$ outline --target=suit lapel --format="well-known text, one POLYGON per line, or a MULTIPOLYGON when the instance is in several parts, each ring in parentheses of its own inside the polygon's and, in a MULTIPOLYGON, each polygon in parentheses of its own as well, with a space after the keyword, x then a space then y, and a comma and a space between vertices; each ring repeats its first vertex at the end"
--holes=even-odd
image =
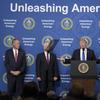
POLYGON ((79 58, 76 60, 81 60, 80 49, 79 49, 77 54, 79 55, 77 57, 79 58))
POLYGON ((52 54, 50 52, 50 60, 49 64, 51 64, 52 58, 52 54))
POLYGON ((90 56, 89 51, 89 50, 87 48, 87 60, 89 60, 89 54, 90 56))
POLYGON ((13 49, 11 49, 11 56, 15 63, 15 57, 14 56, 13 49))
POLYGON ((45 61, 45 63, 47 63, 46 56, 45 58, 45 53, 43 51, 43 58, 45 61))
POLYGON ((18 50, 18 52, 17 63, 19 61, 21 54, 20 50, 18 50))

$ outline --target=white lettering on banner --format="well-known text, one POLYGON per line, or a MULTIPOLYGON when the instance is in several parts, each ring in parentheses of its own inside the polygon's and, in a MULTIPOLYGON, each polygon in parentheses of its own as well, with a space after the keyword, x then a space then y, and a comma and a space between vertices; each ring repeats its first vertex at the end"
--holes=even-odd
POLYGON ((12 4, 14 3, 10 3, 10 11, 13 12, 49 12, 54 13, 55 12, 59 12, 63 14, 68 14, 68 6, 60 6, 55 4, 49 5, 49 4, 38 6, 40 5, 33 5, 35 6, 31 5, 30 5, 26 3, 23 5, 19 5, 18 3, 12 4))
POLYGON ((76 4, 75 3, 72 9, 72 12, 91 12, 91 13, 95 12, 99 12, 100 8, 100 6, 95 6, 97 7, 93 6, 88 7, 90 6, 79 6, 76 4))
MULTIPOLYGON (((68 10, 69 7, 65 5, 57 5, 53 3, 54 4, 50 5, 47 3, 44 5, 33 5, 26 3, 22 4, 14 3, 10 3, 10 11, 13 12, 28 12, 32 13, 30 12, 38 13, 43 12, 41 13, 45 12, 54 13, 58 13, 58 12, 66 15, 66 13, 67 15, 69 11, 68 10)), ((77 13, 85 12, 89 12, 93 13, 96 12, 100 12, 100 6, 92 6, 94 5, 90 6, 79 6, 75 3, 72 8, 71 12, 79 12, 77 13)))

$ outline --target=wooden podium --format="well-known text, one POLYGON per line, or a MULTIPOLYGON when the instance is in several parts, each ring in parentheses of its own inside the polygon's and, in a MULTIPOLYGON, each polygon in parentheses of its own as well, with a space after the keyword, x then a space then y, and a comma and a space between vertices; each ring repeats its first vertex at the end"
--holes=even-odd
POLYGON ((78 61, 74 60, 76 61, 71 61, 71 73, 70 73, 72 80, 72 84, 78 83, 82 85, 84 89, 85 93, 85 95, 90 96, 94 95, 95 93, 95 85, 97 76, 96 69, 96 61, 78 61))

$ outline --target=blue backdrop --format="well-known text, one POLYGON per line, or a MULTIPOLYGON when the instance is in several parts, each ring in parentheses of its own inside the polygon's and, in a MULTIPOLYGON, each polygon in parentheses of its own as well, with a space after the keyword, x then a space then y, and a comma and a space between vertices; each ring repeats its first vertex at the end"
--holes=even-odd
MULTIPOLYGON (((73 50, 79 47, 79 38, 82 37, 86 39, 87 41, 88 47, 92 48, 95 52, 97 58, 99 58, 100 54, 100 2, 97 0, 43 0, 1 0, 0 7, 0 90, 5 91, 7 90, 7 84, 6 73, 4 63, 4 55, 6 50, 11 47, 11 42, 14 37, 18 38, 21 42, 22 49, 23 48, 26 52, 28 69, 27 74, 25 78, 25 82, 28 82, 33 80, 36 81, 35 68, 35 61, 36 55, 42 51, 42 45, 43 41, 47 38, 54 39, 53 48, 54 53, 59 57, 61 56, 63 57, 70 58, 72 54, 73 50)), ((58 95, 62 95, 68 91, 70 86, 71 81, 70 74, 70 65, 66 65, 61 62, 58 61, 59 66, 59 70, 61 79, 60 83, 55 83, 57 84, 55 88, 55 91, 56 89, 58 95)), ((99 79, 100 69, 99 65, 96 66, 97 70, 98 79, 96 82, 96 92, 100 92, 100 81, 99 79)))

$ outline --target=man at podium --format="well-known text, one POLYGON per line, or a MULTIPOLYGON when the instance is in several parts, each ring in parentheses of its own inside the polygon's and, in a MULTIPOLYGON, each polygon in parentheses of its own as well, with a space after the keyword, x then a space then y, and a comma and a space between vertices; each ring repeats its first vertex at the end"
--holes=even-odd
MULTIPOLYGON (((96 58, 93 50, 92 50, 88 48, 87 47, 87 41, 83 38, 81 38, 80 41, 80 48, 75 50, 74 51, 72 55, 72 58, 70 59, 65 59, 61 57, 62 58, 57 58, 60 60, 64 62, 65 63, 71 63, 71 61, 92 61, 96 60, 96 58)), ((95 79, 81 78, 72 78, 72 84, 79 83, 83 86, 85 93, 85 95, 89 96, 94 95, 95 91, 95 84, 96 80, 95 79)))
MULTIPOLYGON (((83 61, 92 60, 96 60, 96 58, 93 50, 89 49, 88 47, 87 49, 87 41, 85 39, 81 38, 80 41, 80 48, 75 50, 73 53, 72 58, 72 60, 79 60, 83 61)), ((66 61, 65 60, 65 62, 66 62, 66 61)))

